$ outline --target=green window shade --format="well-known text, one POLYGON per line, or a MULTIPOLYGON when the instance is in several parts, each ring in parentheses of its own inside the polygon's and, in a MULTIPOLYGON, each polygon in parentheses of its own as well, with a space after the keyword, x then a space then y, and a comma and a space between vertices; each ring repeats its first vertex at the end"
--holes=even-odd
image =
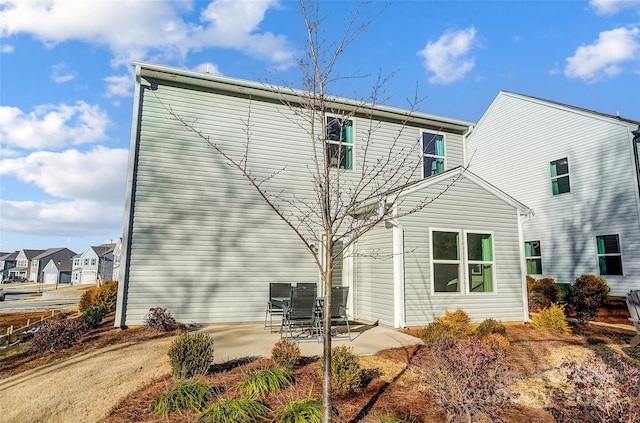
POLYGON ((345 143, 352 144, 353 142, 353 122, 350 120, 348 120, 343 127, 343 139, 345 143))
POLYGON ((467 236, 469 260, 478 261, 493 261, 492 253, 492 249, 491 234, 484 234, 468 233, 467 236))

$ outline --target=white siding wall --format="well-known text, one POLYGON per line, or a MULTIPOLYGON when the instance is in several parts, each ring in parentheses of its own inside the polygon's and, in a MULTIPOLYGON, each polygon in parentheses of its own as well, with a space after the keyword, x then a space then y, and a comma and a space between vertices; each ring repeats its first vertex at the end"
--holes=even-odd
POLYGON ((413 201, 418 201, 426 195, 432 197, 444 191, 443 195, 421 211, 401 219, 405 235, 405 284, 406 322, 408 326, 418 326, 434 320, 436 316, 443 315, 446 310, 453 311, 459 307, 477 321, 489 318, 505 321, 523 321, 523 299, 522 274, 519 261, 520 249, 518 238, 518 212, 514 207, 463 177, 445 191, 445 183, 415 193, 405 201, 405 207, 410 207, 413 201), (431 282, 430 248, 431 243, 429 229, 467 230, 480 233, 493 233, 494 260, 495 274, 494 293, 432 293, 431 282))
POLYGON ((508 93, 500 93, 469 138, 467 146, 468 157, 473 156, 471 170, 533 209, 535 214, 524 226, 525 240, 541 240, 544 276, 551 277, 560 282, 572 282, 580 274, 598 274, 596 235, 619 234, 622 245, 624 276, 605 276, 613 295, 622 295, 630 289, 640 289, 640 218, 632 147, 629 132, 633 125, 595 114, 576 110, 508 93), (555 196, 551 192, 549 162, 568 157, 571 192, 555 196))

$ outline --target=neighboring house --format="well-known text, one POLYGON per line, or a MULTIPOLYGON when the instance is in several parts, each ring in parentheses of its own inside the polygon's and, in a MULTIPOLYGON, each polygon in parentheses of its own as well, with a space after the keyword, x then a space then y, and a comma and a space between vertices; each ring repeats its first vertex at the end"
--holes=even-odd
MULTIPOLYGON (((294 201, 311 201, 315 194, 308 169, 314 165, 308 132, 309 125, 297 112, 305 93, 246 81, 137 62, 130 160, 116 326, 140 325, 151 307, 166 307, 179 321, 204 323, 258 321, 264 318, 269 282, 320 282, 320 275, 310 255, 292 231, 271 211, 256 191, 208 145, 169 114, 168 109, 203 128, 217 146, 240 158, 250 136, 249 167, 257 179, 278 173, 268 181, 270 190, 294 201)), ((340 120, 345 154, 332 164, 341 168, 346 190, 361 168, 368 129, 376 128, 367 154, 382 158, 389 147, 416 152, 409 158, 422 168, 402 190, 398 214, 427 198, 436 199, 420 212, 384 222, 360 239, 339 264, 332 283, 350 287, 350 316, 396 327, 422 325, 449 310, 463 308, 475 321, 490 317, 505 321, 528 320, 521 220, 529 214, 529 209, 465 169, 464 137, 473 123, 378 105, 365 105, 366 113, 356 113, 340 120)), ((345 116, 362 106, 353 100, 334 98, 331 103, 336 115, 345 116)), ((328 116, 328 157, 332 154, 336 117, 328 116)), ((375 198, 364 210, 374 210, 379 201, 384 207, 384 198, 375 198)))
POLYGON ((42 283, 45 282, 45 277, 44 268, 51 259, 55 262, 68 260, 77 254, 76 253, 66 248, 50 248, 33 257, 30 262, 29 280, 42 283))
POLYGON ((71 284, 95 284, 99 282, 111 280, 113 273, 113 251, 116 244, 112 243, 108 243, 97 246, 90 247, 82 253, 73 257, 72 277, 71 284))
POLYGON ((502 91, 496 97, 467 139, 467 152, 472 171, 532 208, 533 214, 523 227, 528 273, 537 278, 549 277, 563 283, 570 283, 583 274, 601 275, 610 286, 612 295, 623 295, 631 289, 640 289, 640 199, 638 141, 633 140, 639 122, 528 96, 502 91))
POLYGON ((19 251, 16 257, 16 266, 9 271, 9 276, 22 277, 29 281, 34 282, 36 281, 38 276, 37 272, 32 274, 32 259, 41 254, 47 250, 38 250, 24 249, 19 251))
POLYGON ((17 251, 11 253, 0 253, 0 264, 1 280, 7 279, 10 274, 10 270, 13 270, 16 266, 16 260, 19 252, 17 251))
MULTIPOLYGON (((116 242, 112 253, 113 255, 113 268, 111 280, 120 281, 120 274, 121 266, 120 266, 122 254, 122 238, 119 238, 116 242)), ((109 279, 104 279, 107 280, 109 279)))
POLYGON ((43 281, 48 284, 55 283, 67 283, 71 282, 72 268, 72 259, 58 260, 50 259, 43 269, 43 281))

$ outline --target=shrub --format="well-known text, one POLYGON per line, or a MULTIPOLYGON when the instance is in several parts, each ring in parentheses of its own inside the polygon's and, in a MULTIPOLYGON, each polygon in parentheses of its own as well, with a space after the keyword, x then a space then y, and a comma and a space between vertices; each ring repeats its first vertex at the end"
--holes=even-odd
POLYGON ((159 307, 154 308, 150 308, 149 312, 145 317, 143 321, 144 326, 148 327, 148 328, 162 332, 167 332, 175 330, 177 328, 177 324, 174 318, 171 314, 167 309, 159 307))
POLYGON ((560 302, 561 296, 561 291, 554 279, 550 278, 542 278, 534 281, 531 285, 530 292, 530 298, 533 303, 539 307, 545 308, 550 306, 551 304, 560 302))
POLYGON ((445 316, 436 316, 436 321, 431 323, 426 326, 422 334, 422 339, 427 346, 442 344, 447 344, 452 342, 457 338, 463 337, 468 335, 470 331, 470 319, 467 313, 458 308, 455 312, 446 311, 445 316))
MULTIPOLYGON (((352 349, 345 346, 339 346, 332 349, 331 357, 332 391, 340 395, 345 395, 358 392, 360 391, 362 382, 362 373, 358 357, 352 351, 352 349)), ((320 374, 323 375, 324 367, 324 358, 320 362, 320 374)))
POLYGON ((321 401, 313 398, 307 398, 300 400, 294 400, 290 402, 283 408, 277 411, 276 415, 273 422, 280 423, 320 423, 322 420, 322 405, 321 401))
POLYGON ((479 326, 475 329, 474 334, 478 339, 488 334, 498 334, 506 338, 506 329, 503 323, 492 318, 488 318, 481 322, 479 326))
POLYGON ((175 387, 166 392, 159 398, 153 402, 153 407, 155 413, 166 417, 170 412, 177 411, 181 413, 182 410, 201 410, 207 403, 211 396, 211 390, 207 383, 200 381, 184 381, 178 383, 175 387))
POLYGON ((527 292, 530 293, 532 292, 533 285, 536 281, 537 280, 529 275, 526 276, 527 292))
POLYGON ((214 358, 213 339, 208 334, 200 333, 191 334, 185 333, 175 339, 170 346, 168 353, 173 374, 179 379, 186 379, 207 374, 214 358))
POLYGON ((538 314, 531 319, 531 327, 536 330, 543 329, 558 333, 569 333, 569 326, 565 319, 564 306, 553 304, 548 308, 544 308, 540 310, 538 314))
POLYGON ((570 291, 568 302, 575 312, 577 318, 581 323, 585 323, 593 318, 600 307, 606 304, 610 290, 605 280, 599 276, 593 275, 583 275, 577 278, 570 291))
POLYGON ((107 281, 99 287, 92 291, 93 292, 92 299, 92 306, 102 305, 106 306, 107 312, 112 312, 116 310, 118 283, 117 281, 107 281))
POLYGON ((299 363, 301 356, 299 344, 285 338, 284 338, 276 342, 271 352, 271 359, 278 365, 286 368, 293 369, 299 363))
POLYGON ((640 421, 640 400, 639 396, 640 372, 637 367, 631 366, 622 361, 619 355, 613 356, 620 370, 606 364, 598 355, 591 355, 580 364, 570 361, 564 361, 560 368, 560 372, 562 383, 557 385, 550 393, 551 413, 557 421, 593 421, 631 423, 640 421))
POLYGON ((266 420, 265 417, 271 410, 265 405, 255 399, 247 398, 235 398, 231 399, 222 399, 206 408, 204 411, 197 416, 197 420, 212 423, 252 423, 266 420))
POLYGON ((83 333, 88 330, 88 325, 81 321, 73 319, 56 319, 44 323, 34 335, 31 345, 35 351, 39 353, 48 352, 53 352, 68 348, 76 344, 83 333))
POLYGON ((471 337, 459 339, 448 345, 443 344, 424 350, 413 358, 412 364, 419 366, 424 389, 433 396, 434 400, 447 413, 448 421, 489 421, 498 422, 503 421, 499 413, 508 405, 511 395, 506 388, 511 377, 511 372, 505 351, 501 349, 490 350, 480 341, 471 337))
POLYGON ((88 308, 93 306, 93 294, 96 288, 92 288, 83 292, 79 302, 79 310, 82 314, 88 308))
POLYGON ((507 337, 504 336, 497 333, 489 333, 482 336, 479 340, 486 346, 487 350, 492 352, 498 350, 507 351, 510 347, 510 343, 507 337))
POLYGON ((92 306, 87 308, 83 313, 83 318, 85 323, 92 327, 98 327, 102 321, 107 313, 107 308, 103 305, 98 305, 96 306, 92 306))
POLYGON ((286 386, 292 385, 293 379, 291 372, 286 367, 277 367, 262 370, 252 371, 246 374, 246 378, 240 385, 240 390, 243 395, 260 399, 264 398, 268 395, 278 391, 286 386))

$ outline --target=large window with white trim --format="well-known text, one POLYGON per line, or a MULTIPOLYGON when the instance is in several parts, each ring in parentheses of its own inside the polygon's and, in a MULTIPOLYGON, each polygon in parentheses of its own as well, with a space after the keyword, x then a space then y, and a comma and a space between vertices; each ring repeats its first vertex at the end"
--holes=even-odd
POLYGON ((597 243, 598 262, 600 275, 623 275, 622 260, 619 237, 616 233, 615 235, 602 235, 596 237, 597 243))
POLYGON ((327 162, 328 166, 349 170, 353 169, 353 141, 354 135, 353 120, 332 116, 326 117, 326 136, 327 142, 326 146, 327 162))
POLYGON ((493 252, 492 235, 484 233, 467 233, 467 256, 469 292, 493 292, 493 252))
POLYGON ((460 232, 432 231, 432 255, 434 292, 460 292, 461 288, 460 283, 461 275, 460 232))
POLYGON ((422 132, 422 139, 423 165, 423 175, 425 178, 445 171, 445 142, 444 135, 426 132, 422 132))

